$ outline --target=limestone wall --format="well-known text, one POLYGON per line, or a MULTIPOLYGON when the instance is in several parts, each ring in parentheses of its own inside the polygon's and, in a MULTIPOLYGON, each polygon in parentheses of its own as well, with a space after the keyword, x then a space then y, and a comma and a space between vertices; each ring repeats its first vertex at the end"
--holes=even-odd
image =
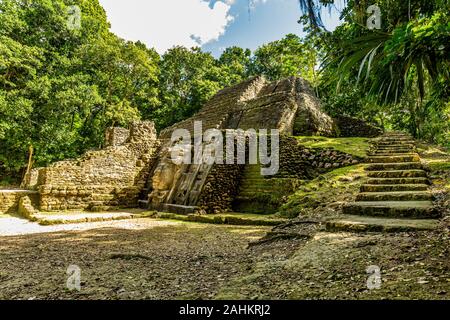
POLYGON ((281 133, 292 134, 293 128, 292 124, 298 108, 294 96, 293 96, 286 92, 277 92, 262 96, 247 102, 242 113, 239 123, 239 128, 244 130, 251 129, 265 129, 269 130, 274 129, 278 129, 281 133))
POLYGON ((160 135, 160 139, 170 139, 173 130, 178 129, 186 129, 193 134, 193 126, 195 121, 202 121, 203 130, 225 128, 231 128, 229 120, 232 115, 238 113, 242 108, 242 102, 255 98, 262 87, 267 84, 266 80, 262 77, 256 77, 232 87, 224 89, 218 92, 214 97, 210 99, 200 111, 192 117, 176 124, 163 130, 160 135))
POLYGON ((125 144, 128 140, 130 137, 130 130, 129 130, 125 128, 115 127, 111 127, 106 130, 105 137, 105 147, 115 146, 119 146, 125 144))
POLYGON ((239 190, 239 185, 242 173, 244 169, 245 165, 227 165, 217 165, 213 166, 204 185, 197 205, 200 212, 211 214, 231 211, 233 201, 237 195, 239 190))
POLYGON ((0 190, 0 214, 9 213, 7 214, 17 213, 19 205, 19 202, 22 197, 29 196, 29 197, 33 204, 37 206, 39 197, 37 192, 33 191, 23 190, 0 190))
POLYGON ((293 135, 312 135, 331 136, 335 136, 336 134, 334 127, 334 122, 332 118, 325 113, 321 111, 321 102, 315 95, 309 84, 304 79, 298 79, 296 84, 297 88, 296 87, 299 108, 298 108, 294 125, 293 135))
POLYGON ((121 206, 136 207, 141 190, 145 187, 148 176, 158 145, 155 128, 152 122, 134 123, 125 141, 126 131, 110 129, 107 134, 109 147, 102 150, 90 151, 80 158, 76 160, 58 162, 51 166, 39 170, 38 187, 40 195, 40 209, 44 211, 67 210, 104 210, 121 206), (120 133, 116 138, 114 132, 120 133))
MULTIPOLYGON (((263 77, 256 77, 240 84, 223 90, 217 94, 194 116, 162 131, 160 137, 165 143, 159 156, 159 161, 148 184, 153 186, 148 199, 151 208, 158 208, 162 204, 198 206, 201 210, 209 213, 228 210, 237 192, 237 183, 240 171, 239 167, 215 165, 203 168, 194 165, 177 167, 170 164, 167 155, 167 150, 171 147, 170 140, 172 132, 176 129, 186 129, 193 134, 195 121, 201 121, 203 131, 210 129, 265 129, 269 130, 276 129, 287 135, 292 135, 295 130, 307 134, 334 135, 333 119, 321 111, 321 104, 306 81, 293 77, 270 83, 263 77)), ((294 175, 304 177, 308 176, 307 169, 295 167, 300 163, 294 161, 294 168, 289 163, 290 159, 286 158, 282 168, 287 176, 294 175)), ((327 163, 334 160, 328 159, 326 163, 320 161, 316 162, 317 168, 323 166, 329 168, 335 166, 336 162, 327 163)), ((307 159, 301 158, 306 164, 310 164, 307 159)))
POLYGON ((323 149, 307 148, 299 144, 295 138, 286 136, 281 136, 280 141, 280 169, 277 178, 314 179, 317 175, 334 169, 359 163, 362 160, 349 154, 337 151, 331 148, 327 149, 323 149))
POLYGON ((344 137, 366 137, 371 138, 379 136, 383 133, 383 130, 362 120, 350 117, 344 116, 339 116, 334 118, 337 127, 339 132, 339 136, 344 137))
POLYGON ((315 179, 318 175, 338 168, 358 163, 360 159, 345 153, 330 149, 317 149, 307 148, 299 144, 297 140, 293 137, 282 135, 280 138, 280 169, 277 175, 273 176, 260 176, 260 165, 246 165, 236 198, 232 205, 233 209, 239 212, 248 212, 262 214, 275 213, 283 203, 288 195, 292 194, 297 188, 303 180, 315 179))

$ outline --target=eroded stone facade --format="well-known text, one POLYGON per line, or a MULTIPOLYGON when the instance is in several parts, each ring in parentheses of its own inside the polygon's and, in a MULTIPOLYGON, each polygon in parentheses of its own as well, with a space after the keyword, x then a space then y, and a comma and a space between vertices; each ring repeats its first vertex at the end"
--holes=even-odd
POLYGON ((34 206, 38 206, 39 199, 39 195, 36 191, 22 190, 0 190, 0 214, 10 214, 18 212, 20 199, 23 197, 28 197, 34 206))
POLYGON ((63 161, 39 170, 39 176, 37 186, 40 196, 40 209, 44 211, 79 210, 90 210, 97 211, 120 207, 136 207, 142 190, 148 180, 149 168, 155 159, 157 149, 159 144, 153 122, 132 123, 130 130, 118 129, 109 129, 107 133, 107 148, 100 150, 90 151, 80 158, 76 160, 63 161))
POLYGON ((359 160, 349 155, 330 150, 311 150, 298 145, 292 135, 317 135, 332 136, 336 135, 334 121, 320 109, 320 103, 306 81, 294 77, 270 83, 261 76, 220 91, 194 116, 162 131, 158 137, 152 121, 133 123, 129 129, 119 128, 109 128, 105 134, 105 149, 90 151, 78 159, 59 162, 45 168, 33 169, 25 179, 26 188, 38 191, 20 202, 20 196, 4 195, 0 192, 0 212, 16 210, 20 205, 31 213, 30 202, 43 211, 86 210, 97 211, 123 207, 142 207, 165 211, 184 213, 200 212, 207 213, 231 211, 240 198, 252 202, 259 201, 263 209, 269 203, 276 205, 273 194, 266 203, 258 200, 268 197, 257 194, 254 198, 245 188, 252 185, 253 169, 248 165, 175 164, 170 157, 173 145, 171 138, 174 129, 186 129, 193 135, 195 121, 201 121, 203 130, 218 129, 223 132, 227 129, 277 129, 281 132, 280 171, 276 177, 262 178, 261 187, 267 182, 268 190, 293 190, 297 180, 314 178, 318 173, 354 163, 359 160))
MULTIPOLYGON (((281 134, 288 136, 297 133, 331 136, 335 134, 333 120, 321 110, 320 102, 316 97, 306 81, 294 77, 270 83, 263 77, 257 77, 233 87, 224 89, 216 95, 194 116, 164 130, 160 136, 165 146, 161 152, 159 162, 149 182, 153 187, 146 204, 144 199, 144 205, 157 210, 185 213, 197 211, 209 213, 228 211, 232 209, 232 204, 239 192, 239 185, 244 166, 234 165, 199 165, 193 164, 176 167, 170 163, 171 137, 174 129, 187 129, 193 137, 195 121, 202 121, 202 130, 215 129, 223 130, 230 129, 240 129, 244 130, 253 129, 278 129, 281 134), (166 177, 162 184, 161 177, 166 177)), ((304 170, 299 168, 300 173, 304 170)))

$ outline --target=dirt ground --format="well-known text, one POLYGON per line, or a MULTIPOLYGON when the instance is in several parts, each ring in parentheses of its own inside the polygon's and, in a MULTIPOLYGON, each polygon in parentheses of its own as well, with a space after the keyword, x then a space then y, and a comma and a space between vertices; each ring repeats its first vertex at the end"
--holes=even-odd
POLYGON ((434 232, 415 232, 388 234, 384 233, 335 233, 325 232, 320 224, 315 227, 300 225, 292 228, 297 230, 284 230, 284 232, 302 234, 303 238, 278 241, 253 247, 253 254, 258 253, 254 267, 248 275, 235 278, 227 287, 222 288, 217 298, 247 298, 251 296, 258 299, 416 299, 450 299, 450 238, 446 225, 434 232), (378 286, 376 276, 379 280, 378 286))
POLYGON ((209 299, 214 297, 220 288, 233 277, 242 274, 251 267, 253 260, 246 249, 247 243, 261 237, 268 229, 264 227, 241 227, 171 222, 148 219, 130 220, 85 224, 81 230, 71 231, 69 225, 51 227, 55 229, 41 229, 40 233, 34 233, 16 236, 0 237, 0 299, 170 299, 195 298, 209 299), (81 291, 68 291, 66 284, 68 279, 67 268, 71 265, 77 265, 81 270, 81 291))
POLYGON ((448 229, 444 228, 435 232, 388 234, 364 234, 326 233, 320 224, 295 224, 283 231, 300 234, 298 238, 264 242, 260 240, 270 229, 266 227, 231 226, 189 223, 147 219, 142 219, 59 226, 31 231, 26 234, 0 237, 0 299, 326 299, 397 299, 450 299, 450 262, 448 229), (70 291, 66 285, 68 278, 67 269, 70 265, 77 265, 81 271, 81 291, 70 291), (378 289, 368 289, 367 283, 371 276, 366 269, 370 266, 380 267, 381 282, 378 289), (261 241, 249 247, 249 242, 261 241))

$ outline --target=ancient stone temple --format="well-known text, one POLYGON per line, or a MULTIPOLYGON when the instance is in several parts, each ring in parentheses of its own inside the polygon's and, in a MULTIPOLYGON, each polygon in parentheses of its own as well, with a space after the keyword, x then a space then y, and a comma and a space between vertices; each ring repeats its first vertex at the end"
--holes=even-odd
MULTIPOLYGON (((269 213, 272 209, 268 201, 256 198, 262 195, 254 192, 251 196, 245 195, 246 176, 254 175, 253 179, 260 180, 255 183, 274 190, 287 187, 291 181, 280 181, 280 179, 302 179, 310 177, 309 170, 320 165, 311 160, 320 158, 320 155, 313 155, 314 151, 304 154, 305 149, 297 145, 295 141, 289 140, 287 136, 298 135, 324 135, 331 136, 335 134, 333 120, 320 110, 320 103, 305 80, 294 77, 271 83, 262 77, 258 77, 221 91, 212 98, 196 115, 161 132, 160 139, 162 144, 157 163, 147 186, 149 196, 140 201, 141 206, 157 210, 181 213, 201 212, 208 213, 236 210, 246 210, 269 213), (229 129, 277 129, 284 135, 281 144, 281 174, 272 179, 261 177, 258 165, 195 164, 175 165, 171 159, 172 134, 175 129, 185 129, 193 135, 194 123, 201 120, 203 130, 212 129, 224 130, 229 129), (294 164, 297 155, 297 167, 293 176, 281 176, 288 173, 289 163, 294 164), (260 210, 254 207, 255 202, 261 204, 260 210), (246 203, 253 208, 244 208, 246 203)), ((356 161, 346 154, 347 164, 356 161)), ((333 163, 329 167, 345 165, 333 163)))
MULTIPOLYGON (((105 135, 105 149, 88 152, 79 159, 59 162, 48 167, 33 170, 26 178, 27 189, 36 191, 32 194, 32 203, 42 211, 81 210, 100 211, 123 207, 141 207, 155 210, 179 213, 211 213, 235 210, 262 213, 269 213, 276 210, 281 197, 293 191, 298 181, 313 178, 322 172, 355 163, 360 160, 348 154, 324 149, 308 149, 298 144, 295 135, 312 135, 335 136, 338 129, 334 120, 321 110, 319 101, 306 81, 294 77, 270 83, 263 77, 257 77, 220 91, 194 116, 163 130, 158 136, 152 122, 133 123, 129 129, 119 128, 109 128, 105 135), (222 130, 231 129, 278 129, 281 134, 279 154, 279 172, 274 176, 265 177, 260 174, 260 164, 178 164, 171 160, 171 152, 173 148, 172 134, 177 128, 193 134, 194 124, 200 121, 203 130, 214 129, 222 130)), ((16 206, 20 196, 7 195, 11 201, 10 207, 16 206)), ((378 134, 372 130, 370 134, 378 134)))

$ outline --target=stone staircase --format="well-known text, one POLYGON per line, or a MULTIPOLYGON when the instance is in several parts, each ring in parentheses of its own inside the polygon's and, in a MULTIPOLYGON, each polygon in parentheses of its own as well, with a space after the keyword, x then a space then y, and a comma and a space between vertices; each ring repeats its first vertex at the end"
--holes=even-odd
POLYGON ((271 184, 269 179, 265 179, 260 172, 260 165, 247 165, 244 170, 238 196, 236 198, 233 204, 233 209, 237 212, 243 212, 263 214, 272 213, 276 212, 276 206, 272 206, 261 198, 270 198, 270 195, 273 191, 273 187, 271 184))
POLYGON ((351 231, 392 231, 425 230, 433 229, 437 226, 439 213, 433 205, 433 195, 429 188, 430 183, 415 147, 415 143, 411 136, 397 132, 390 132, 375 140, 373 150, 369 156, 366 168, 368 178, 367 183, 362 186, 355 202, 344 206, 343 211, 344 217, 327 222, 327 229, 334 231, 338 230, 351 231))
POLYGON ((239 192, 233 203, 233 210, 236 212, 260 214, 272 214, 276 212, 281 204, 279 200, 275 201, 273 200, 280 199, 281 195, 285 194, 283 188, 289 184, 289 179, 269 179, 261 175, 261 168, 259 164, 257 165, 246 165, 242 177, 239 189, 239 192))

